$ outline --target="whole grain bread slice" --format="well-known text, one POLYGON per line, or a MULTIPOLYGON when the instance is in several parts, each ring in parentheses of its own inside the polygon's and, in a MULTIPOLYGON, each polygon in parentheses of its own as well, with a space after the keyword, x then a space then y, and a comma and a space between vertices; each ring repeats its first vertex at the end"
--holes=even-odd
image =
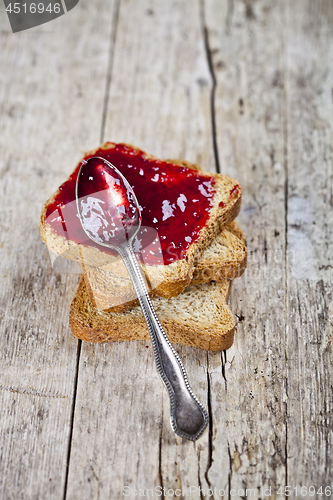
MULTIPOLYGON (((200 348, 212 351, 217 351, 229 348, 233 344, 235 322, 227 303, 231 281, 212 282, 196 286, 194 285, 186 288, 180 296, 168 299, 156 296, 151 300, 161 323, 168 337, 171 342, 200 348)), ((102 311, 94 307, 90 300, 82 275, 80 282, 70 308, 69 324, 73 334, 82 340, 90 342, 105 342, 139 340, 146 340, 150 338, 140 305, 126 312, 118 313, 102 311)))
MULTIPOLYGON (((204 251, 225 226, 233 221, 239 212, 241 203, 241 189, 237 180, 221 174, 212 174, 200 171, 200 175, 209 180, 214 179, 214 187, 215 191, 207 222, 200 232, 199 238, 190 244, 184 257, 167 265, 155 265, 147 267, 146 273, 148 282, 158 295, 167 297, 176 296, 191 282, 194 270, 194 265, 204 251)), ((109 265, 113 265, 114 257, 98 248, 81 243, 79 244, 69 238, 68 233, 68 228, 61 233, 55 232, 46 216, 48 208, 69 180, 74 178, 81 164, 82 159, 70 177, 51 197, 45 204, 42 211, 40 229, 42 239, 53 253, 77 261, 86 266, 88 265, 102 268, 109 265)), ((84 159, 97 154, 102 156, 103 152, 117 147, 117 145, 109 142, 96 149, 85 154, 84 159)), ((167 163, 173 165, 175 169, 187 167, 197 171, 201 168, 188 162, 168 160, 167 163)), ((131 155, 140 154, 147 162, 160 160, 130 145, 125 146, 131 150, 131 155)))
POLYGON ((206 283, 210 281, 217 281, 232 280, 242 275, 246 268, 247 264, 247 247, 246 249, 244 234, 234 220, 232 223, 225 227, 203 252, 200 258, 195 261, 195 267, 191 283, 196 285, 206 283))
MULTIPOLYGON (((242 275, 246 267, 247 259, 247 251, 244 236, 234 220, 222 230, 204 251, 199 259, 195 260, 193 277, 190 283, 197 285, 213 281, 219 281, 232 280, 242 275)), ((135 291, 125 267, 120 259, 110 263, 102 268, 94 266, 83 265, 83 274, 85 282, 92 304, 99 309, 112 312, 123 312, 139 304, 135 291)), ((183 290, 182 284, 176 283, 169 297, 179 295, 183 290)), ((150 297, 157 295, 156 289, 150 283, 150 297)), ((140 267, 149 281, 149 269, 145 266, 140 267)))

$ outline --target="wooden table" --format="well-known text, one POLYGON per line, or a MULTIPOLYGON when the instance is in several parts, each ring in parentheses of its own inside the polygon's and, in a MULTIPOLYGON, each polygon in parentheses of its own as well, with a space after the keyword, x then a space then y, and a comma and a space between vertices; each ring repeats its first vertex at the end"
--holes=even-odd
POLYGON ((329 0, 174 0, 82 0, 71 12, 47 24, 13 35, 1 1, 0 66, 0 180, 1 184, 0 247, 0 296, 1 500, 76 500, 136 498, 135 493, 154 499, 163 487, 167 498, 229 498, 282 498, 291 489, 291 498, 329 498, 327 487, 332 485, 333 396, 332 392, 333 140, 333 3, 329 0), (155 369, 152 348, 145 342, 92 345, 76 340, 68 328, 68 309, 78 281, 78 275, 52 269, 48 252, 39 237, 39 216, 43 203, 69 174, 83 153, 107 139, 132 143, 159 157, 193 160, 209 171, 218 171, 238 178, 243 188, 243 207, 238 221, 246 234, 249 253, 248 272, 234 283, 230 305, 237 321, 235 343, 227 352, 217 353, 177 346, 196 394, 210 410, 210 428, 195 444, 176 437, 170 429, 168 399, 155 369))

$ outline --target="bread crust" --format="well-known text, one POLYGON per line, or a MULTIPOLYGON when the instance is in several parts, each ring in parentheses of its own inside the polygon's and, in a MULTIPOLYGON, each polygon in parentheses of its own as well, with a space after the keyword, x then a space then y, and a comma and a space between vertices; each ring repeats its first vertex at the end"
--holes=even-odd
MULTIPOLYGON (((243 233, 234 221, 221 231, 199 258, 195 261, 193 274, 190 285, 197 285, 213 281, 232 280, 242 275, 246 268, 247 258, 247 251, 243 233)), ((92 304, 99 309, 111 312, 123 312, 132 308, 139 304, 135 291, 125 267, 120 259, 113 264, 102 268, 87 265, 83 265, 83 274, 85 282, 92 304)), ((179 282, 174 284, 172 289, 167 298, 179 295, 186 286, 179 282)), ((155 288, 150 285, 150 297, 157 295, 155 288)))
MULTIPOLYGON (((153 298, 153 305, 169 339, 172 342, 213 351, 228 349, 233 344, 235 323, 227 303, 231 282, 226 281, 219 283, 213 282, 197 286, 188 287, 179 297, 168 299, 157 297, 153 298)), ((138 306, 127 312, 119 313, 102 311, 94 307, 90 300, 82 275, 78 288, 70 308, 69 324, 73 334, 82 340, 95 343, 121 341, 146 340, 150 338, 141 308, 138 306)))
POLYGON ((213 240, 208 248, 202 254, 200 259, 195 262, 195 269, 193 274, 191 283, 196 285, 206 283, 212 281, 217 281, 232 280, 242 275, 247 266, 247 250, 243 233, 234 220, 232 223, 225 227, 217 237, 213 240))

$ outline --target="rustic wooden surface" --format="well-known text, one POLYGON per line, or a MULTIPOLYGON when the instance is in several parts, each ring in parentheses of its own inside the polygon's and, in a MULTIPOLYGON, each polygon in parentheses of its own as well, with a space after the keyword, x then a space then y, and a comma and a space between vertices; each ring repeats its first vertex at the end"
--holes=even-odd
POLYGON ((333 395, 332 341, 333 113, 333 3, 329 0, 214 0, 165 2, 154 0, 82 0, 72 11, 51 23, 12 35, 4 6, 0 3, 0 184, 1 188, 0 237, 0 499, 11 499, 102 499, 135 498, 135 493, 154 498, 148 489, 165 488, 166 498, 229 498, 282 498, 291 487, 291 497, 313 498, 328 497, 325 487, 332 487, 333 395), (249 252, 248 270, 233 286, 230 305, 238 322, 235 343, 227 352, 213 353, 177 346, 196 394, 210 410, 210 428, 195 444, 176 437, 170 429, 168 399, 156 373, 151 346, 145 342, 92 345, 76 341, 68 329, 68 310, 79 275, 52 269, 47 250, 39 239, 38 216, 45 200, 67 176, 83 152, 106 140, 131 142, 153 154, 167 158, 183 158, 238 178, 243 188, 243 208, 238 220, 246 233, 249 252))

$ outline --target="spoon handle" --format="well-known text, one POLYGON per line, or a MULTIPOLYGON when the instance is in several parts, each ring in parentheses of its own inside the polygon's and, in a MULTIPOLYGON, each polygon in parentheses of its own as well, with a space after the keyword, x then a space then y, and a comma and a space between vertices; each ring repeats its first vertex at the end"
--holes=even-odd
POLYGON ((190 387, 185 370, 180 358, 174 349, 157 317, 156 313, 148 294, 137 260, 129 243, 117 248, 124 262, 137 294, 148 328, 152 341, 157 369, 168 392, 170 399, 170 414, 171 426, 175 433, 184 438, 194 441, 200 436, 206 427, 208 422, 208 416, 206 410, 200 403, 193 393, 190 387))

